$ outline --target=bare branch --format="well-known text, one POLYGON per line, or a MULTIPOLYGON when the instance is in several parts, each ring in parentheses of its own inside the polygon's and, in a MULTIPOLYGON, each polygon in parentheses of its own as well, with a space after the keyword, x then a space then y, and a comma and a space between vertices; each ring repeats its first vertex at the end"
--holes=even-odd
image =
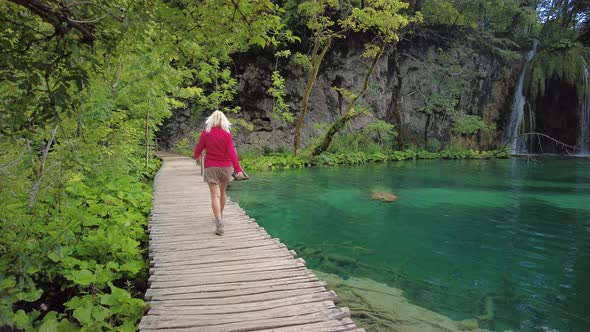
POLYGON ((106 14, 99 17, 89 20, 76 20, 68 17, 68 22, 79 23, 84 24, 91 23, 95 23, 105 18, 107 16, 106 14))
MULTIPOLYGON (((569 150, 575 150, 576 148, 575 146, 569 145, 543 133, 532 132, 530 133, 523 133, 519 135, 515 136, 511 138, 505 142, 501 149, 505 149, 511 142, 517 139, 529 136, 534 136, 537 138, 539 146, 541 146, 541 144, 540 139, 541 137, 546 138, 554 142, 558 148, 562 149, 563 150, 569 155, 571 151, 569 150)), ((541 151, 542 151, 542 147, 541 147, 541 151)))
POLYGON ((113 97, 116 93, 116 89, 119 84, 122 70, 122 61, 120 61, 118 67, 115 80, 111 86, 111 94, 113 97))
POLYGON ((43 151, 41 161, 41 167, 39 176, 35 182, 33 186, 29 202, 28 209, 32 209, 36 201, 40 188, 41 183, 45 174, 46 166, 46 161, 57 131, 59 126, 55 125, 57 126, 52 130, 50 138, 47 143, 45 148, 43 151))

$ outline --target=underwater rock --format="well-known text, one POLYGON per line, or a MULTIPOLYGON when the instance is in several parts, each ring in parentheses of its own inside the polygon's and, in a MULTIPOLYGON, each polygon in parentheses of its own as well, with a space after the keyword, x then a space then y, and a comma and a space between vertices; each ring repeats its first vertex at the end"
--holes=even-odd
POLYGON ((371 198, 379 201, 388 203, 396 201, 398 198, 396 195, 390 192, 382 191, 373 191, 371 194, 371 198))
POLYGON ((459 329, 464 331, 467 330, 475 330, 479 329, 479 325, 477 320, 475 319, 464 319, 466 320, 459 321, 456 323, 459 329))
MULTIPOLYGON (((362 327, 368 332, 394 331, 413 332, 463 332, 458 327, 456 322, 447 317, 410 303, 406 299, 400 289, 391 287, 385 284, 366 278, 351 277, 345 280, 336 275, 314 270, 319 279, 327 282, 330 289, 335 290, 339 298, 339 305, 349 307, 351 314, 351 318, 356 322, 358 327, 362 327)), ((492 332, 476 327, 469 332, 492 332)))

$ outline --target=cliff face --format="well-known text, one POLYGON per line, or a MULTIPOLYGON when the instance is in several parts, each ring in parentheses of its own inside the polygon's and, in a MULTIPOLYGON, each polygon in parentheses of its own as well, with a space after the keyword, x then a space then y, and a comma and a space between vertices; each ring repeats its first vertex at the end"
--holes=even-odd
MULTIPOLYGON (((273 98, 266 92, 271 85, 270 75, 276 66, 286 80, 286 100, 297 117, 302 97, 308 75, 290 60, 280 59, 278 64, 271 54, 243 54, 235 59, 235 68, 238 79, 238 93, 234 103, 243 109, 238 116, 254 125, 252 132, 235 127, 234 134, 239 151, 276 149, 292 150, 294 129, 294 124, 289 124, 272 116, 273 98)), ((377 119, 390 120, 397 102, 401 107, 402 128, 407 143, 423 145, 426 116, 419 111, 423 98, 422 92, 435 87, 438 83, 433 78, 435 69, 426 66, 424 59, 440 50, 440 47, 424 42, 414 42, 398 49, 401 89, 397 95, 398 81, 394 49, 387 50, 380 60, 372 76, 362 104, 371 108, 373 116, 360 116, 351 123, 347 130, 356 130, 377 119)), ((462 136, 452 135, 450 121, 447 116, 433 116, 428 127, 429 143, 437 147, 450 145, 467 148, 495 148, 502 142, 503 130, 509 120, 512 97, 522 63, 502 64, 494 56, 473 52, 461 59, 462 65, 470 67, 472 74, 468 79, 470 87, 459 99, 458 107, 463 113, 479 115, 486 121, 496 124, 496 131, 477 135, 462 136)), ((354 92, 361 86, 370 62, 360 56, 363 48, 363 40, 359 37, 340 41, 329 51, 322 65, 311 95, 310 104, 302 134, 303 144, 307 145, 314 138, 323 134, 326 125, 335 120, 343 111, 346 106, 346 99, 333 87, 342 87, 354 92)), ((163 139, 172 145, 185 130, 183 122, 190 118, 185 111, 179 111, 163 130, 163 139)), ((451 55, 453 46, 449 45, 451 55)), ((193 124, 187 127, 198 127, 193 124)))

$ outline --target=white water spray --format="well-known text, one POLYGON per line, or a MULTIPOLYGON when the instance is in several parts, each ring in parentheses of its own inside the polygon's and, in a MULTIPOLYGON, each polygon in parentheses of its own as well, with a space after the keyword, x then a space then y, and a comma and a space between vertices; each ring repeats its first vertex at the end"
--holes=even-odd
MULTIPOLYGON (((527 54, 525 65, 520 75, 514 97, 509 127, 507 128, 506 141, 510 142, 511 152, 514 154, 526 152, 526 138, 517 136, 522 133, 521 130, 523 126, 524 110, 526 103, 526 98, 524 95, 524 81, 526 70, 528 63, 536 54, 539 41, 535 40, 533 47, 527 54)), ((532 119, 532 115, 530 115, 531 121, 532 119)))
POLYGON ((590 72, 587 65, 584 68, 584 89, 580 100, 579 115, 579 134, 578 143, 580 146, 580 155, 586 155, 590 154, 590 101, 589 86, 590 72))

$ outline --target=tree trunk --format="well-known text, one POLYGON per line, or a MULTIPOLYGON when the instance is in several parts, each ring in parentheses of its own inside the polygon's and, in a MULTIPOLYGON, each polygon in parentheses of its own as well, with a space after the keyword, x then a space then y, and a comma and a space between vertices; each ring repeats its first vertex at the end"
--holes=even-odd
POLYGON ((312 152, 312 156, 316 156, 327 150, 329 147, 335 134, 339 132, 344 127, 346 123, 360 114, 361 113, 354 114, 354 105, 367 89, 370 77, 374 71, 378 61, 382 55, 385 48, 385 42, 383 42, 378 53, 375 56, 365 78, 363 86, 359 92, 355 95, 354 99, 350 102, 345 111, 330 127, 328 131, 324 136, 321 143, 316 146, 312 152))
POLYGON ((149 156, 150 158, 149 151, 149 110, 148 108, 146 115, 145 128, 145 164, 146 172, 150 171, 149 170, 149 156))
POLYGON ((316 54, 320 47, 319 42, 320 44, 319 38, 316 39, 316 44, 313 51, 312 57, 313 67, 309 75, 307 83, 304 92, 302 103, 302 109, 299 115, 297 123, 295 128, 294 143, 294 154, 298 156, 301 145, 301 131, 303 126, 305 122, 305 117, 306 113, 307 113, 310 95, 314 84, 315 84, 321 63, 327 51, 331 45, 333 37, 329 38, 327 43, 322 50, 320 54, 316 54))

